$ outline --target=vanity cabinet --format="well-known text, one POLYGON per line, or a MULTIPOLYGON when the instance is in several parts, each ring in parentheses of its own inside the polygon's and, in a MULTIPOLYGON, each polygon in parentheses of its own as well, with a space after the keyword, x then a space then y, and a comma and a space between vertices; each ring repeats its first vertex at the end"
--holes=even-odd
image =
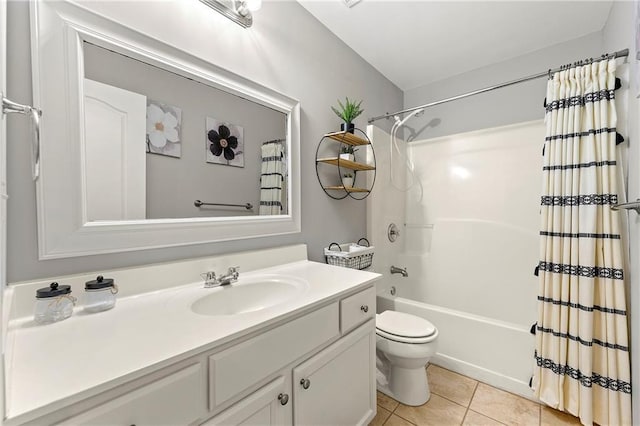
POLYGON ((302 363, 290 370, 284 371, 282 375, 203 424, 203 426, 224 425, 298 425, 302 426, 337 425, 366 425, 375 415, 376 404, 375 367, 375 322, 370 320, 363 325, 302 363))
POLYGON ((292 318, 252 330, 251 334, 192 356, 86 400, 73 404, 28 424, 153 426, 165 425, 365 425, 375 417, 376 401, 375 368, 375 288, 371 286, 353 293, 331 299, 292 318))
POLYGON ((302 318, 270 331, 210 357, 210 390, 212 408, 229 400, 240 390, 247 388, 247 376, 258 380, 270 370, 264 366, 290 362, 277 378, 208 421, 204 425, 250 424, 271 425, 354 425, 367 424, 375 415, 376 404, 375 359, 375 287, 370 287, 314 312, 302 318), (319 345, 339 336, 331 345, 299 362, 300 357, 307 348, 319 345))

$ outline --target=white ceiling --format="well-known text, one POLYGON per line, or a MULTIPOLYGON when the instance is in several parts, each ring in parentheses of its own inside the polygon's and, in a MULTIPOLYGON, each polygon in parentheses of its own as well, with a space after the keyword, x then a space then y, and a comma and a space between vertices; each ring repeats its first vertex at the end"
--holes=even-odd
POLYGON ((347 8, 342 0, 297 0, 314 16, 362 57, 403 90, 415 88, 454 75, 519 56, 523 54, 602 30, 613 1, 445 1, 363 0, 352 8, 347 8))

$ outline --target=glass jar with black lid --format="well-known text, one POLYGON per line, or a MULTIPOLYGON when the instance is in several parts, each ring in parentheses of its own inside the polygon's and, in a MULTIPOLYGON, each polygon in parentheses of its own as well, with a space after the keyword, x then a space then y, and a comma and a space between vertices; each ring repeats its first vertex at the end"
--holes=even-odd
POLYGON ((105 278, 100 274, 95 280, 87 281, 85 284, 85 299, 84 310, 88 312, 98 312, 107 310, 113 308, 116 302, 116 294, 118 293, 118 289, 113 279, 109 278, 105 278))
POLYGON ((48 287, 41 288, 36 291, 36 302, 34 316, 34 321, 39 324, 47 324, 63 320, 71 316, 76 302, 75 297, 71 296, 71 289, 69 285, 60 285, 56 282, 52 282, 48 287))

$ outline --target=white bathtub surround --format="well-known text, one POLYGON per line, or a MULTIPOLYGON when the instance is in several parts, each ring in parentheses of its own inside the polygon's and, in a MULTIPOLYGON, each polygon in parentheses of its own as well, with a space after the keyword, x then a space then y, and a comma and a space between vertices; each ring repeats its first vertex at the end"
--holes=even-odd
POLYGON ((609 208, 620 201, 617 185, 619 169, 616 160, 615 59, 571 68, 557 73, 548 81, 547 94, 546 132, 541 209, 540 271, 535 359, 537 364, 533 384, 536 396, 552 407, 579 416, 583 424, 631 424, 631 383, 625 288, 623 247, 621 241, 620 213, 609 208))
MULTIPOLYGON (((369 210, 371 224, 368 232, 382 256, 375 271, 387 275, 379 284, 378 310, 392 309, 423 317, 439 329, 438 350, 431 362, 525 397, 534 398, 529 383, 533 370, 534 337, 528 332, 536 318, 536 302, 537 278, 532 274, 538 260, 539 209, 541 154, 544 126, 542 120, 425 140, 416 140, 404 145, 408 150, 424 189, 422 199, 414 189, 405 195, 382 186, 369 197, 374 210, 369 210), (388 217, 392 217, 400 227, 401 235, 397 243, 389 243, 385 235, 388 217), (407 268, 409 277, 390 276, 383 262, 407 268), (394 298, 387 290, 394 285, 398 294, 394 298)), ((386 161, 384 154, 389 149, 378 149, 378 144, 386 144, 389 136, 374 127, 373 132, 376 155, 386 161)), ((430 132, 427 128, 421 134, 424 138, 430 132)))
MULTIPOLYGON (((367 349, 369 336, 373 354, 373 315, 375 299, 371 284, 379 275, 306 261, 306 245, 295 246, 135 268, 101 272, 115 279, 121 291, 116 308, 93 314, 84 314, 81 305, 70 319, 50 325, 34 326, 32 319, 33 290, 47 281, 11 286, 8 295, 13 301, 7 341, 7 418, 3 424, 10 425, 22 424, 78 404, 88 407, 115 395, 121 389, 131 389, 131 383, 159 373, 163 369, 196 359, 201 367, 206 361, 206 351, 211 351, 210 362, 221 369, 226 359, 217 348, 233 347, 236 341, 260 336, 267 330, 276 331, 304 318, 330 318, 331 328, 317 333, 331 337, 323 346, 336 341, 335 331, 351 336, 357 334, 352 340, 361 353, 367 349), (267 280, 275 276, 305 283, 294 295, 281 303, 237 315, 198 315, 190 308, 194 302, 215 292, 225 292, 228 288, 204 288, 198 274, 211 269, 224 272, 229 265, 241 265, 240 281, 267 280), (369 334, 361 326, 353 331, 363 319, 369 318, 369 334), (367 304, 372 306, 370 313, 363 312, 360 307, 367 304)), ((216 406, 221 410, 235 401, 216 390, 208 410, 201 406, 200 420, 215 414, 210 408, 216 406)), ((205 385, 201 370, 185 367, 179 378, 205 385)), ((75 287, 96 276, 96 272, 80 276, 56 278, 75 287)), ((313 357, 300 366, 302 371, 313 371, 317 365, 313 357)), ((340 343, 335 350, 343 351, 348 345, 340 343)), ((347 350, 349 360, 358 355, 347 350)), ((216 375, 210 378, 221 389, 216 375)), ((90 409, 90 417, 100 413, 90 409)), ((291 386, 290 379, 281 386, 291 386)), ((375 393, 371 398, 375 406, 375 393)))
MULTIPOLYGON (((382 293, 394 284, 391 278, 395 280, 399 275, 391 276, 389 272, 391 265, 406 266, 395 262, 397 254, 402 251, 406 237, 404 223, 405 193, 394 189, 391 183, 389 149, 390 134, 376 126, 368 125, 367 130, 367 135, 371 141, 375 151, 375 158, 377 166, 376 185, 375 191, 366 199, 367 209, 367 237, 376 248, 376 254, 373 258, 372 270, 385 275, 385 279, 377 282, 377 290, 382 293), (394 243, 390 241, 387 236, 388 228, 391 223, 395 223, 401 233, 394 243)), ((393 180, 399 185, 404 185, 406 181, 405 171, 400 164, 394 169, 397 173, 393 180)), ((400 140, 399 147, 401 154, 396 159, 406 155, 406 145, 400 140)), ((373 151, 369 150, 368 154, 373 151)))

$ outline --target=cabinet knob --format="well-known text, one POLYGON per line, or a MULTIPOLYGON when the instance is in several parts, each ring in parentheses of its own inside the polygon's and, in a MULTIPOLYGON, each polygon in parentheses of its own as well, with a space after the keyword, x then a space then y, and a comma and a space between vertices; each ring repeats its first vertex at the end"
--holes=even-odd
POLYGON ((369 309, 368 305, 362 305, 360 309, 365 313, 367 313, 369 309))
POLYGON ((301 378, 300 383, 305 390, 309 388, 310 386, 310 380, 308 379, 302 379, 301 378))
POLYGON ((278 395, 278 399, 283 406, 287 404, 289 400, 289 398, 288 394, 282 393, 281 393, 278 395))

